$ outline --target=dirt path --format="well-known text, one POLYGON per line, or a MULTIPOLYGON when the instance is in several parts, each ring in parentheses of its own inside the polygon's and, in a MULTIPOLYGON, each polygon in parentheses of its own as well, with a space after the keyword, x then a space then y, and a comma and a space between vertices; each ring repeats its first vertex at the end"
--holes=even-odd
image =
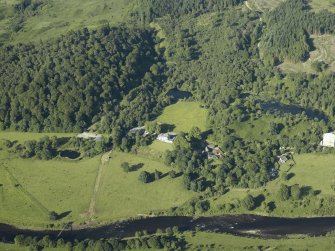
POLYGON ((96 197, 99 189, 100 188, 102 172, 104 167, 108 162, 110 158, 112 151, 105 153, 101 158, 101 162, 98 169, 98 173, 96 179, 93 193, 91 199, 88 211, 87 210, 87 215, 90 219, 91 218, 94 216, 95 212, 96 197))

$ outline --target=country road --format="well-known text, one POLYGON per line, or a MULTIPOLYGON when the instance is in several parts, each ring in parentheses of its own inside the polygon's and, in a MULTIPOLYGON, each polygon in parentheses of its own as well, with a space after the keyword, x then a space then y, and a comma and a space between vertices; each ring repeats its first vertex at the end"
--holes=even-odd
POLYGON ((110 158, 112 151, 110 151, 102 155, 100 164, 99 166, 97 175, 93 192, 90 203, 89 208, 87 212, 87 216, 90 218, 94 217, 95 211, 96 197, 100 187, 101 181, 102 172, 104 167, 108 162, 110 158))

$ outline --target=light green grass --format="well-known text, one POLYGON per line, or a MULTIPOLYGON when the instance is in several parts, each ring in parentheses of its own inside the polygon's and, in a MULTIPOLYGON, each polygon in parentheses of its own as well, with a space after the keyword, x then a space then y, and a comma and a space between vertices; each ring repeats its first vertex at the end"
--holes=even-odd
POLYGON ((181 204, 196 194, 186 190, 182 187, 182 177, 172 179, 168 176, 148 184, 144 184, 137 179, 141 171, 147 171, 153 173, 156 169, 165 174, 172 169, 159 162, 140 157, 130 154, 114 152, 108 166, 103 171, 101 185, 101 189, 97 197, 96 210, 100 219, 107 220, 124 218, 134 216, 138 214, 147 214, 151 211, 170 208, 181 204), (143 163, 143 167, 137 171, 126 173, 122 170, 121 165, 124 162, 128 162, 132 165, 143 163))
POLYGON ((307 121, 303 121, 291 128, 285 128, 277 135, 269 135, 270 122, 278 123, 282 123, 282 118, 269 115, 264 115, 259 118, 252 121, 240 122, 236 122, 230 127, 235 130, 236 134, 245 139, 263 141, 267 139, 275 139, 279 135, 286 135, 290 136, 294 135, 298 133, 309 126, 309 124, 307 121))
POLYGON ((173 150, 173 144, 169 144, 156 140, 150 145, 149 144, 149 149, 160 152, 164 153, 165 152, 168 150, 173 150))
POLYGON ((184 235, 187 242, 191 244, 189 250, 193 250, 197 246, 203 245, 203 248, 200 250, 230 250, 228 251, 237 250, 275 250, 282 251, 293 250, 298 251, 307 250, 312 251, 329 250, 333 250, 334 243, 335 239, 334 237, 311 237, 299 238, 277 239, 265 239, 255 238, 241 237, 225 234, 202 232, 197 232, 193 236, 191 232, 186 232, 184 235), (216 245, 212 248, 210 248, 211 243, 216 245))
POLYGON ((190 132, 191 128, 195 126, 199 127, 202 131, 206 131, 206 121, 208 113, 206 109, 201 107, 201 103, 197 102, 189 102, 181 101, 177 103, 169 106, 165 108, 162 114, 155 120, 162 123, 173 124, 175 127, 174 132, 190 132))
POLYGON ((0 241, 0 250, 3 251, 28 251, 29 249, 29 247, 20 247, 16 245, 12 244, 8 244, 2 243, 0 241))
POLYGON ((283 0, 248 0, 247 2, 249 7, 253 10, 264 12, 267 12, 272 10, 276 8, 283 0))
POLYGON ((335 0, 311 0, 310 5, 314 11, 318 12, 322 10, 327 10, 333 12, 335 12, 335 0))
POLYGON ((34 140, 38 140, 46 136, 51 137, 55 136, 55 137, 59 138, 64 137, 72 137, 78 135, 74 133, 36 133, 16 132, 4 131, 0 131, 0 140, 4 140, 17 141, 21 143, 25 142, 23 141, 34 140))
MULTIPOLYGON (((77 30, 86 27, 92 29, 108 23, 113 25, 124 21, 130 8, 130 4, 134 1, 132 0, 55 0, 49 0, 45 4, 37 15, 28 17, 21 31, 13 35, 12 39, 13 43, 44 40, 58 36, 72 30, 77 30)), ((2 33, 8 24, 10 19, 8 18, 0 21, 0 26, 2 33)), ((7 6, 2 6, 3 9, 7 8, 14 1, 7 1, 7 6)))
POLYGON ((6 160, 6 165, 10 171, 24 190, 23 192, 13 185, 3 167, 0 168, 0 183, 4 184, 2 192, 2 200, 0 214, 0 221, 18 225, 39 226, 44 226, 44 224, 49 223, 47 214, 39 210, 39 204, 43 205, 49 211, 55 211, 58 213, 71 212, 63 221, 75 221, 77 222, 81 220, 81 215, 88 207, 92 193, 97 169, 100 162, 100 156, 91 159, 79 161, 69 161, 55 160, 45 161, 21 159, 6 160), (25 191, 30 195, 24 193, 25 191))

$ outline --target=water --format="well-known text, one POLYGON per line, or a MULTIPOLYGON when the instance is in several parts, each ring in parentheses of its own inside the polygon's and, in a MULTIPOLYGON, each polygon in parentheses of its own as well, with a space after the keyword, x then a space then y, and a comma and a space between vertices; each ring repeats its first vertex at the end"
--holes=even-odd
MULTIPOLYGON (((165 229, 168 227, 178 226, 180 230, 197 230, 236 234, 237 235, 253 235, 265 238, 279 238, 291 234, 300 234, 316 236, 325 234, 330 231, 335 230, 335 217, 307 218, 284 218, 268 217, 249 215, 226 215, 220 216, 194 218, 185 216, 176 216, 156 217, 141 219, 125 222, 112 224, 95 228, 91 228, 63 231, 60 237, 66 240, 72 240, 76 239, 81 240, 89 238, 94 240, 104 238, 120 238, 134 236, 136 231, 141 231, 146 230, 150 233, 154 233, 157 229, 165 229)), ((52 230, 38 231, 19 229, 9 225, 4 224, 0 224, 0 236, 8 240, 12 240, 16 235, 21 234, 39 237, 49 235, 55 238, 59 233, 59 231, 52 230)))
POLYGON ((61 157, 67 157, 65 158, 75 159, 79 157, 80 155, 80 153, 76 151, 70 150, 63 150, 65 151, 61 151, 60 154, 61 157))

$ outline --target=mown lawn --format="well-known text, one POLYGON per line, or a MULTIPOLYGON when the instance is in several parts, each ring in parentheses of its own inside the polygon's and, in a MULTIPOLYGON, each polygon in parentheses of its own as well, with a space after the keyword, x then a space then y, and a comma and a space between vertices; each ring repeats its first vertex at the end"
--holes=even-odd
POLYGON ((196 194, 188 191, 182 187, 182 177, 171 179, 168 175, 157 181, 151 183, 145 184, 139 181, 138 177, 141 171, 147 171, 152 173, 156 170, 160 171, 164 176, 172 169, 160 162, 125 153, 114 152, 110 161, 103 171, 101 186, 97 198, 96 210, 99 218, 105 220, 117 219, 135 216, 138 214, 147 214, 152 210, 167 209, 181 204, 196 194), (125 173, 121 167, 122 162, 127 162, 131 165, 138 165, 141 167, 136 171, 125 173))
POLYGON ((202 131, 206 131, 206 121, 208 113, 206 109, 201 107, 201 102, 189 102, 181 101, 177 103, 169 106, 164 109, 162 114, 156 119, 156 121, 167 124, 174 125, 175 127, 174 132, 190 132, 191 128, 195 126, 199 127, 202 131))

